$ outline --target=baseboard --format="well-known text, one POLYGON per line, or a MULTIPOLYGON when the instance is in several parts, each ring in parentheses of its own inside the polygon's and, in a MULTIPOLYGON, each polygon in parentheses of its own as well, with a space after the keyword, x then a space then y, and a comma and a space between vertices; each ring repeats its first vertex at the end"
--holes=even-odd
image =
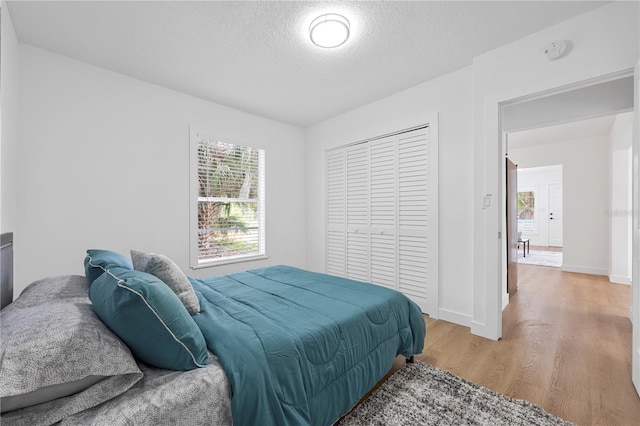
POLYGON ((475 335, 496 341, 501 337, 495 335, 495 330, 488 330, 486 323, 480 323, 476 321, 472 320, 471 323, 471 334, 475 335))
POLYGON ((619 275, 609 275, 609 280, 611 283, 622 284, 631 285, 631 279, 632 278, 619 275))
POLYGON ((467 327, 471 327, 472 317, 469 315, 457 312, 442 308, 439 308, 438 311, 440 320, 444 320, 450 322, 467 327))
POLYGON ((608 276, 608 270, 603 268, 598 268, 581 266, 569 265, 564 264, 561 266, 562 271, 588 274, 608 276))

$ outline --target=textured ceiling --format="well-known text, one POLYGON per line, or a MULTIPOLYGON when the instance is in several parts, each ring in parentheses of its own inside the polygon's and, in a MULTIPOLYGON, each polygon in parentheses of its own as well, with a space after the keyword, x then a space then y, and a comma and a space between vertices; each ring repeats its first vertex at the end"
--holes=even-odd
POLYGON ((149 82, 265 117, 303 127, 313 124, 470 64, 474 56, 606 3, 586 1, 523 1, 345 2, 305 2, 73 1, 21 2, 9 1, 8 5, 19 41, 43 48, 149 82), (334 50, 316 48, 308 38, 308 26, 317 15, 329 12, 341 13, 351 21, 351 39, 342 46, 334 50))

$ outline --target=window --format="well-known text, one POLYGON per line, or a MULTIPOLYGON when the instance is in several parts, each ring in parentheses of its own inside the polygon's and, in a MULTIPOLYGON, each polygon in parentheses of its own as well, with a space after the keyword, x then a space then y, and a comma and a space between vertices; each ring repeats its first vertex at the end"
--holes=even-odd
POLYGON ((196 267, 265 257, 265 199, 264 195, 265 177, 265 150, 237 144, 197 133, 192 135, 192 166, 191 177, 192 208, 191 219, 192 236, 191 247, 192 267, 196 267))
POLYGON ((517 207, 518 227, 519 231, 526 233, 532 233, 536 231, 535 220, 535 191, 531 190, 519 191, 517 198, 517 207))

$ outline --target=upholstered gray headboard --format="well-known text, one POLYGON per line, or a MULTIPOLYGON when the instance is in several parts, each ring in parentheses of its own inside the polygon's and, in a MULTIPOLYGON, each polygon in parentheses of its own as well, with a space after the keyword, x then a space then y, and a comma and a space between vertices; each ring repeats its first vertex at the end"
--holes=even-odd
POLYGON ((0 309, 11 303, 13 299, 13 233, 4 233, 0 235, 0 274, 1 278, 0 295, 0 309))

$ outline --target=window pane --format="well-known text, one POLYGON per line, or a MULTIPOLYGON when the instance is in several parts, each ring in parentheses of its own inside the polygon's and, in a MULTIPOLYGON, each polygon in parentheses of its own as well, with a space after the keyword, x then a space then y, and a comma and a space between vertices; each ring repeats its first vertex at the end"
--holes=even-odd
POLYGON ((200 144, 198 155, 199 165, 198 169, 199 189, 199 197, 221 197, 241 199, 257 198, 259 179, 259 150, 220 142, 213 142, 207 141, 200 144))
POLYGON ((523 191, 518 193, 517 203, 518 227, 519 231, 528 233, 535 232, 535 191, 523 191))
POLYGON ((255 148, 237 145, 197 135, 197 241, 198 247, 197 262, 264 254, 264 151, 255 148))
POLYGON ((199 206, 199 232, 198 239, 200 260, 203 260, 257 253, 259 249, 259 215, 257 202, 214 202, 200 201, 199 206))

